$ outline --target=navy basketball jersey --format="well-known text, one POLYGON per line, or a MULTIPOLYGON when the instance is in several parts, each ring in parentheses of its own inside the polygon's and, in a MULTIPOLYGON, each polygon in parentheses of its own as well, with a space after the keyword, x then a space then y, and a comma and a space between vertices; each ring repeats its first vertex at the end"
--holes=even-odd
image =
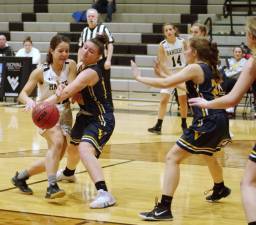
MULTIPOLYGON (((113 108, 108 98, 107 97, 107 92, 102 74, 103 74, 102 70, 98 64, 94 64, 83 68, 82 70, 89 68, 96 71, 98 75, 99 79, 97 83, 93 86, 88 86, 84 88, 81 92, 84 101, 84 105, 80 105, 80 108, 93 115, 96 116, 102 115, 106 113, 113 112, 113 108)), ((81 69, 77 70, 81 72, 81 69)))
MULTIPOLYGON (((199 63, 199 64, 202 69, 204 73, 204 82, 201 84, 196 84, 192 81, 191 80, 186 82, 186 86, 188 93, 187 92, 188 98, 190 98, 201 97, 207 100, 212 100, 219 96, 220 95, 220 91, 218 83, 217 83, 213 77, 213 74, 211 69, 210 66, 204 63, 199 63)), ((194 116, 195 119, 205 117, 210 114, 211 114, 223 111, 224 113, 224 110, 220 109, 203 109, 201 108, 196 106, 192 106, 192 109, 194 116)))

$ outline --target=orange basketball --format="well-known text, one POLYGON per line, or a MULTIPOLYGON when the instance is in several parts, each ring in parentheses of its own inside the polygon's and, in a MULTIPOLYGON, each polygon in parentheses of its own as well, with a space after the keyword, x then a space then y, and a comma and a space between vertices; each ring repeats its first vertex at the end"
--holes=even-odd
POLYGON ((42 129, 49 129, 55 126, 59 119, 59 111, 55 104, 45 103, 39 103, 41 104, 37 104, 33 109, 32 114, 32 119, 35 125, 42 129))

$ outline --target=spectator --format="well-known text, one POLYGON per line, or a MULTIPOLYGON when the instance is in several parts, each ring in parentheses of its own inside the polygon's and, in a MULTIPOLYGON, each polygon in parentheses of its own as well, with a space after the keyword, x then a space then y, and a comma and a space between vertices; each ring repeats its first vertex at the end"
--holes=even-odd
MULTIPOLYGON (((227 60, 227 67, 225 70, 224 68, 223 79, 222 87, 225 93, 229 93, 232 89, 236 82, 242 70, 242 69, 247 61, 247 59, 243 58, 243 51, 241 47, 239 46, 238 46, 234 48, 233 53, 233 57, 227 60)), ((231 114, 234 114, 235 108, 233 107, 229 108, 227 108, 226 111, 231 114)))
POLYGON ((0 34, 0 56, 15 56, 13 49, 7 44, 6 36, 4 34, 0 34))
POLYGON ((107 15, 105 19, 105 22, 111 22, 112 20, 112 15, 116 10, 116 5, 115 0, 93 0, 92 8, 96 9, 99 13, 107 13, 107 15))
POLYGON ((28 38, 27 36, 23 42, 23 48, 20 49, 16 54, 16 56, 21 57, 32 57, 32 64, 40 64, 41 62, 41 56, 40 51, 36 48, 33 47, 31 38, 29 35, 28 38))
MULTIPOLYGON (((7 43, 6 36, 4 34, 0 34, 0 56, 13 56, 15 55, 13 50, 7 43)), ((0 86, 2 82, 2 80, 3 64, 0 64, 0 86)), ((4 98, 0 98, 0 101, 4 100, 2 99, 4 98)))
POLYGON ((243 41, 240 45, 240 47, 241 47, 243 52, 243 56, 244 58, 249 59, 250 58, 252 54, 250 49, 243 41))

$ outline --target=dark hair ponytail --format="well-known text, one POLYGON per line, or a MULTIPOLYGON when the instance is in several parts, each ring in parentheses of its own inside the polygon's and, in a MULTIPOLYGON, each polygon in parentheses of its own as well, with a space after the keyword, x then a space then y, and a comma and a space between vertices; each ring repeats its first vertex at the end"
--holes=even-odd
POLYGON ((61 42, 65 42, 69 44, 70 43, 70 39, 67 37, 62 35, 56 34, 58 35, 53 36, 50 42, 50 46, 47 54, 46 61, 49 65, 52 64, 53 60, 52 54, 50 50, 55 50, 56 48, 61 42))
POLYGON ((203 61, 207 63, 212 69, 214 79, 218 82, 222 81, 221 80, 221 76, 219 71, 217 68, 217 67, 219 63, 219 51, 215 42, 212 42, 208 40, 204 37, 194 37, 190 39, 189 40, 190 46, 197 51, 198 59, 203 61))
POLYGON ((107 35, 104 33, 100 34, 97 34, 96 37, 91 39, 90 41, 96 45, 97 46, 98 46, 99 51, 100 55, 103 55, 104 51, 104 48, 105 44, 108 44, 109 40, 107 35))
POLYGON ((219 51, 217 45, 217 43, 215 42, 211 42, 210 40, 209 44, 210 48, 210 58, 209 60, 212 68, 213 74, 214 79, 218 81, 221 81, 222 79, 221 75, 217 67, 218 67, 219 61, 219 51))

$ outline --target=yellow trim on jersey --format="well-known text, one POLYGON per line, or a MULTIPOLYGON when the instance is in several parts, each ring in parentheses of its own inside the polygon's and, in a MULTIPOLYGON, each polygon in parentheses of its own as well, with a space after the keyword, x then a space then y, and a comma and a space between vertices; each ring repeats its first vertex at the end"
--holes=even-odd
POLYGON ((189 143, 183 139, 181 138, 179 138, 179 142, 180 140, 183 144, 189 146, 187 147, 193 148, 191 149, 195 151, 199 150, 203 150, 207 152, 211 152, 212 154, 213 150, 215 153, 216 149, 208 147, 197 147, 189 143))
POLYGON ((106 122, 103 116, 101 115, 98 116, 98 117, 100 121, 102 126, 106 126, 106 122))
POLYGON ((252 154, 256 155, 256 151, 254 150, 252 150, 250 154, 252 154))
POLYGON ((87 139, 93 142, 93 143, 98 150, 102 149, 101 148, 101 146, 99 146, 98 142, 91 136, 87 135, 83 135, 82 138, 82 140, 87 139))
POLYGON ((71 142, 78 144, 81 142, 81 139, 71 139, 71 142))
POLYGON ((101 114, 105 113, 105 112, 104 108, 102 104, 98 102, 97 98, 93 90, 93 87, 89 87, 88 89, 90 94, 94 99, 97 106, 101 114))
MULTIPOLYGON (((207 117, 206 116, 208 113, 208 111, 205 111, 208 109, 201 108, 201 112, 203 117, 207 117)), ((202 99, 203 97, 202 93, 199 92, 199 85, 198 83, 196 89, 198 96, 200 96, 202 99)))
POLYGON ((200 138, 200 136, 204 133, 202 132, 195 131, 194 134, 194 140, 198 140, 196 139, 200 138))
POLYGON ((104 80, 102 78, 102 84, 104 92, 104 97, 107 98, 107 93, 104 80))
POLYGON ((98 139, 101 139, 103 136, 103 130, 102 129, 98 129, 98 139))

